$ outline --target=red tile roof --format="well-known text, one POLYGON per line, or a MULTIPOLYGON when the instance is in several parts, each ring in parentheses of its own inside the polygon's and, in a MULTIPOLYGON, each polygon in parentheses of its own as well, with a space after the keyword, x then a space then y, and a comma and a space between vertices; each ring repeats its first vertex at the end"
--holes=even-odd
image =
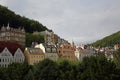
POLYGON ((22 47, 18 44, 13 42, 10 42, 0 41, 0 51, 1 53, 6 46, 7 48, 12 54, 13 56, 14 54, 19 47, 22 51, 22 47))

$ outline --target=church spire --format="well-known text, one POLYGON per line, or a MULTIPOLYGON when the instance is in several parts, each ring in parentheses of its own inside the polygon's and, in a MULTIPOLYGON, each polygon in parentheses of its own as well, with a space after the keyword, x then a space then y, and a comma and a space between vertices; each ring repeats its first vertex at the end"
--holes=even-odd
POLYGON ((9 21, 7 26, 8 28, 9 26, 9 21))
POLYGON ((9 23, 8 21, 7 29, 10 29, 9 23))

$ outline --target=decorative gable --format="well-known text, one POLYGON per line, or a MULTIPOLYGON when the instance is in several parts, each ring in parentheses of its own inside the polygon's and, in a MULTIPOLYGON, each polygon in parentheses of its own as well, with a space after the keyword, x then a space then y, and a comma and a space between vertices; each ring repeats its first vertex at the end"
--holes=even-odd
POLYGON ((25 58, 25 57, 23 53, 20 48, 18 48, 15 53, 14 56, 14 62, 24 62, 25 58))
POLYGON ((6 48, 8 47, 5 47, 1 53, 0 55, 3 56, 12 56, 11 52, 6 48))
POLYGON ((14 56, 14 57, 17 56, 22 56, 20 57, 24 56, 24 55, 20 48, 18 48, 15 53, 14 56))

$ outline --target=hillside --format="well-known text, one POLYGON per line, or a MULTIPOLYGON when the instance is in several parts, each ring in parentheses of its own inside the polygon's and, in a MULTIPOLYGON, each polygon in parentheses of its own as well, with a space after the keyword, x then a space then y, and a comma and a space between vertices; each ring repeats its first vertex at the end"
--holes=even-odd
POLYGON ((101 46, 99 47, 112 46, 115 44, 120 44, 120 31, 119 31, 115 33, 114 33, 111 35, 104 38, 93 43, 91 44, 96 47, 101 46))
POLYGON ((9 21, 10 26, 14 28, 18 28, 19 27, 23 28, 24 27, 26 32, 31 33, 34 31, 43 31, 47 29, 47 28, 37 21, 27 18, 23 16, 21 16, 17 14, 16 14, 12 11, 5 7, 0 5, 0 29, 4 24, 6 27, 9 21))

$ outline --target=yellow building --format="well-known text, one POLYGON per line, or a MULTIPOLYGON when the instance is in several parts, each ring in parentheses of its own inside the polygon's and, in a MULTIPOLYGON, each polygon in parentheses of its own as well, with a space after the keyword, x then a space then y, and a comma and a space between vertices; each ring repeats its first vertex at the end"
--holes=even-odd
POLYGON ((27 61, 29 65, 33 65, 39 62, 40 61, 42 61, 45 57, 43 51, 39 48, 26 48, 24 52, 26 60, 27 61))

